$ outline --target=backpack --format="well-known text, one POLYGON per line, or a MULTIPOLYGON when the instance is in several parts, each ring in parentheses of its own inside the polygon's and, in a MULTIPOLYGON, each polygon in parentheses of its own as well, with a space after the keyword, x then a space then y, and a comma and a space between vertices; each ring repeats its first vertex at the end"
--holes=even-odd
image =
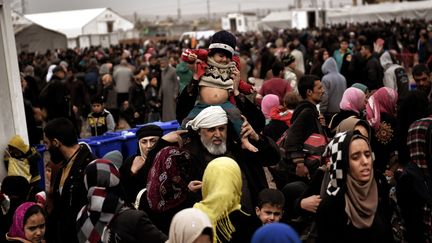
POLYGON ((323 154, 328 143, 328 140, 326 136, 321 134, 315 133, 313 133, 308 137, 304 143, 303 151, 305 152, 305 158, 304 163, 308 168, 310 172, 310 173, 314 173, 318 167, 324 164, 325 163, 325 159, 323 158, 323 154))
POLYGON ((268 168, 272 175, 277 188, 281 189, 285 185, 290 182, 290 174, 292 174, 293 169, 285 162, 286 156, 284 145, 285 144, 288 133, 289 127, 281 136, 276 142, 277 145, 280 151, 281 157, 280 161, 275 165, 273 166, 268 167, 268 168))

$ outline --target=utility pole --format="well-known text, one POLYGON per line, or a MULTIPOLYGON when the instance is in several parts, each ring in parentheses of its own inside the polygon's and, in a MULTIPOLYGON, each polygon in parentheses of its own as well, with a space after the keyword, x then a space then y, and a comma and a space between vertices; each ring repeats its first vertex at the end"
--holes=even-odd
POLYGON ((26 0, 21 0, 21 7, 22 11, 21 13, 23 16, 26 12, 26 0))
POLYGON ((211 19, 210 8, 210 2, 211 1, 207 0, 207 9, 208 19, 209 23, 211 19))
POLYGON ((177 6, 178 4, 177 9, 177 18, 179 22, 181 19, 181 13, 180 0, 177 0, 177 6))

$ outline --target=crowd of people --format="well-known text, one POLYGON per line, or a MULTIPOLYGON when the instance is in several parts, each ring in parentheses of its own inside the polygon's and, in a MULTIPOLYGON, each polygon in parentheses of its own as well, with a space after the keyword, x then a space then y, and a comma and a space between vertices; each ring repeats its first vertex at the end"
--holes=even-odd
POLYGON ((43 53, 22 53, 18 55, 29 139, 29 145, 19 136, 12 137, 8 145, 5 161, 8 174, 0 185, 0 241, 37 242, 287 242, 432 242, 432 75, 432 23, 420 20, 397 21, 294 30, 290 29, 241 34, 219 31, 209 40, 202 40, 201 49, 165 42, 98 48, 58 50, 43 53), (136 132, 138 148, 133 156, 124 159, 120 151, 113 151, 97 159, 88 145, 77 142, 80 137, 93 136, 134 127, 144 123, 136 132), (43 142, 50 156, 43 172, 36 164, 40 156, 33 146, 43 142), (166 134, 159 126, 145 123, 178 120, 180 129, 166 134), (45 173, 45 186, 40 183, 41 173, 45 173))

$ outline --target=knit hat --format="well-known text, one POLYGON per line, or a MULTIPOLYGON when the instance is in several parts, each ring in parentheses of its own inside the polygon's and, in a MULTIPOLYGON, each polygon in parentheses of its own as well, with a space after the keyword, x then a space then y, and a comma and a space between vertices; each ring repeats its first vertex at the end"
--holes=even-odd
POLYGON ((112 188, 118 186, 120 182, 120 174, 117 168, 113 165, 111 161, 104 159, 96 159, 87 165, 85 172, 84 181, 85 186, 87 190, 92 187, 97 187, 112 188))
POLYGON ((29 151, 29 146, 26 144, 25 144, 23 139, 18 135, 14 135, 9 142, 9 144, 8 145, 13 147, 19 150, 25 154, 26 153, 29 151))
POLYGON ((142 138, 150 136, 156 136, 161 137, 163 134, 163 130, 159 126, 152 124, 141 127, 136 133, 136 136, 139 141, 142 138))
POLYGON ((364 84, 358 83, 354 83, 351 87, 357 88, 361 90, 365 93, 369 92, 368 91, 367 85, 366 87, 364 84))
POLYGON ((287 66, 291 64, 295 61, 295 57, 293 55, 289 54, 285 55, 282 58, 282 62, 283 62, 285 66, 287 66))
POLYGON ((113 150, 104 155, 103 158, 104 159, 111 161, 118 169, 120 168, 123 162, 123 156, 120 151, 116 150, 113 150))
POLYGON ((211 43, 209 47, 210 55, 214 54, 216 52, 221 52, 225 54, 227 56, 231 58, 234 54, 234 52, 236 45, 236 37, 229 32, 224 30, 215 33, 211 38, 211 43))

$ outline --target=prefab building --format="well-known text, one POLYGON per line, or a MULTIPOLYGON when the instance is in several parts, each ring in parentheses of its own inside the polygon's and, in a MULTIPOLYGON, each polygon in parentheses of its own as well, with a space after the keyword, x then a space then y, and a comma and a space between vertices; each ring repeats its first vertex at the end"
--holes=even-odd
POLYGON ((222 20, 222 29, 232 32, 238 32, 242 33, 250 31, 256 31, 258 30, 258 26, 259 20, 256 14, 248 13, 231 13, 233 14, 229 14, 225 17, 222 17, 221 22, 222 20))

